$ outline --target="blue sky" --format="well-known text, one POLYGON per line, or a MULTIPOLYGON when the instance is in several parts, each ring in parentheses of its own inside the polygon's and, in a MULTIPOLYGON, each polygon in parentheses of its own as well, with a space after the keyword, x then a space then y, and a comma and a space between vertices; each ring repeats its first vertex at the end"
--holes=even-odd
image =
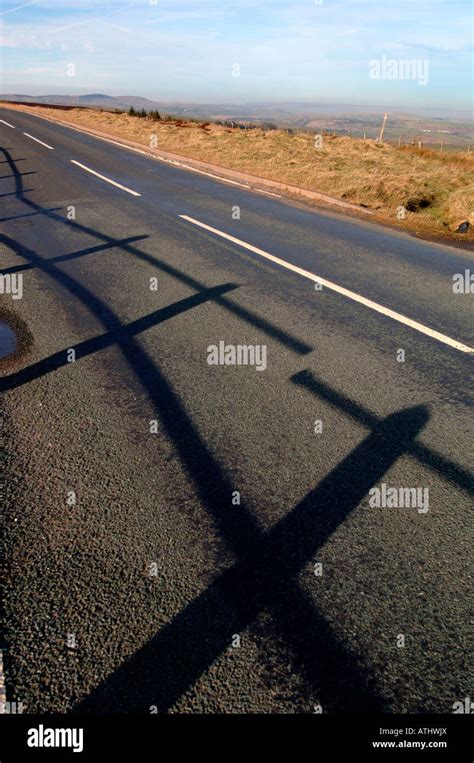
POLYGON ((140 95, 159 100, 207 102, 298 101, 469 109, 472 95, 472 13, 470 0, 240 0, 34 0, 3 0, 0 15, 0 29, 2 68, 0 91, 32 94, 104 92, 113 95, 140 95), (426 87, 413 80, 370 79, 369 61, 382 58, 415 59, 429 62, 429 78, 426 87), (235 63, 240 65, 240 76, 232 76, 235 63), (68 74, 74 64, 75 77, 68 74))

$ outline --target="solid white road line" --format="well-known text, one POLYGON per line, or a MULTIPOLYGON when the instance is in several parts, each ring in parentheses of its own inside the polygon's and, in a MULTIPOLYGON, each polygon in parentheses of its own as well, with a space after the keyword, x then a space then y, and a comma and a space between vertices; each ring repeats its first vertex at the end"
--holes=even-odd
POLYGON ((115 186, 122 190, 127 192, 134 196, 141 196, 141 194, 122 185, 109 178, 106 177, 75 160, 70 160, 71 162, 80 167, 86 171, 115 186))
POLYGON ((15 127, 6 121, 2 119, 0 119, 0 122, 4 124, 13 129, 15 129, 15 127))
POLYGON ((403 315, 323 278, 272 255, 267 252, 226 233, 205 224, 186 215, 179 215, 179 217, 189 222, 213 233, 269 260, 308 279, 342 295, 371 309, 395 320, 462 352, 469 353, 474 352, 473 348, 449 337, 403 315))
POLYGON ((47 149, 54 150, 54 148, 35 137, 25 132, 23 134, 33 140, 47 148, 47 149))
POLYGON ((162 157, 157 157, 162 161, 206 176, 219 180, 223 182, 241 187, 247 189, 251 189, 251 186, 247 184, 229 179, 194 167, 183 162, 162 157))
POLYGON ((277 198, 282 198, 282 195, 271 192, 264 189, 253 189, 255 192, 273 196, 277 198))

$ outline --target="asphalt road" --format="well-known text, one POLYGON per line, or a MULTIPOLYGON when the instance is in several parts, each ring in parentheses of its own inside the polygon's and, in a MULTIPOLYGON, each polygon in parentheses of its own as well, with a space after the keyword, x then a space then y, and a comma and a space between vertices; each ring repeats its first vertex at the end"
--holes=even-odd
POLYGON ((428 243, 332 212, 312 210, 172 166, 34 116, 0 108, 1 274, 23 275, 23 298, 0 295, 0 305, 15 310, 35 341, 18 366, 1 371, 7 470, 4 582, 4 640, 8 699, 42 712, 176 712, 353 713, 375 709, 391 712, 452 712, 453 703, 471 695, 469 655, 471 505, 469 384, 473 342, 471 294, 453 294, 453 275, 473 267, 470 253, 428 243), (261 365, 209 365, 207 347, 221 343, 259 346, 261 365), (382 485, 428 491, 429 506, 372 506, 369 491, 382 485))

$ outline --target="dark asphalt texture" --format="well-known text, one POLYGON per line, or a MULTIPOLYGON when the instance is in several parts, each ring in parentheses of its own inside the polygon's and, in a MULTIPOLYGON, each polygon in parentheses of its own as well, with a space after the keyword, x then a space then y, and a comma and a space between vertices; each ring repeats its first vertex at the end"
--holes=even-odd
POLYGON ((452 275, 473 267, 472 255, 327 211, 315 211, 183 170, 33 116, 0 108, 0 116, 17 129, 0 124, 1 274, 23 273, 23 299, 0 294, 0 308, 14 309, 35 341, 16 367, 0 370, 7 463, 4 572, 4 637, 8 699, 37 712, 103 712, 312 713, 319 703, 324 712, 452 712, 453 703, 473 694, 469 667, 472 539, 471 416, 469 402, 472 357, 329 290, 316 291, 310 281, 179 218, 184 213, 472 346, 472 294, 453 294, 452 275), (220 342, 267 345, 267 368, 209 365, 206 347, 220 342), (383 483, 395 487, 429 487, 429 510, 370 507, 368 490, 383 483), (73 165, 72 158, 143 195, 136 198, 73 165), (23 130, 54 147, 52 151, 23 135, 23 130), (322 420, 322 433, 314 433, 315 420, 322 420), (397 362, 398 350, 405 349, 405 362, 397 362), (231 215, 240 206, 240 221, 231 215))

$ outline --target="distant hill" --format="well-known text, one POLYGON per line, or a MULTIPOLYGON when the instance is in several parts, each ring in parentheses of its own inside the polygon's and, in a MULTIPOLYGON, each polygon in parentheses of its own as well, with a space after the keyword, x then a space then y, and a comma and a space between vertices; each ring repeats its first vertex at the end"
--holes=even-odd
POLYGON ((27 103, 36 103, 53 104, 69 106, 79 106, 98 107, 110 109, 128 109, 131 105, 135 108, 144 108, 147 110, 154 110, 158 108, 159 104, 144 97, 126 95, 122 96, 110 96, 106 94, 97 93, 89 94, 75 96, 65 95, 42 95, 34 96, 19 94, 12 94, 0 95, 0 100, 11 101, 15 101, 27 103))

